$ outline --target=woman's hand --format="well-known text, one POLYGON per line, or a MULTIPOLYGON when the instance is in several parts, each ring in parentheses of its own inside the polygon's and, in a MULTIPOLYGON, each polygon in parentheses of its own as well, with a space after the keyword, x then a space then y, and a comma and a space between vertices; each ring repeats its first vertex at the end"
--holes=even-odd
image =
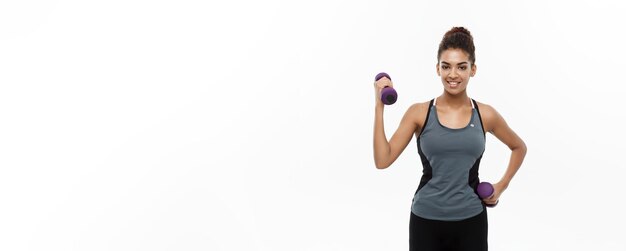
POLYGON ((488 205, 493 205, 497 204, 498 201, 500 196, 504 191, 506 188, 506 187, 503 183, 499 182, 498 183, 492 184, 492 185, 494 189, 493 195, 487 198, 483 199, 483 202, 488 205))
POLYGON ((390 79, 386 77, 383 77, 378 80, 374 82, 376 106, 379 107, 384 107, 384 104, 381 99, 381 95, 382 89, 388 86, 393 88, 393 85, 390 79))

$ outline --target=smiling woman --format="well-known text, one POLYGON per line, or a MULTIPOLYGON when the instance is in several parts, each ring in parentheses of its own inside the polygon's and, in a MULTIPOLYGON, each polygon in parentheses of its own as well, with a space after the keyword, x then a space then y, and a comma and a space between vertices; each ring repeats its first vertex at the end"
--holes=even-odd
POLYGON ((442 82, 447 92, 457 95, 461 92, 465 92, 469 79, 474 76, 476 72, 475 57, 475 48, 472 37, 469 31, 461 27, 454 27, 445 34, 439 46, 437 57, 438 61, 437 66, 437 74, 442 78, 442 82))
MULTIPOLYGON (((439 46, 437 57, 436 71, 443 84, 443 93, 432 100, 411 105, 406 112, 393 136, 387 142, 383 125, 383 105, 379 98, 376 102, 374 133, 374 156, 376 167, 381 170, 389 167, 401 154, 415 134, 419 154, 423 167, 423 174, 412 202, 409 229, 409 250, 488 250, 487 236, 488 230, 486 205, 495 204, 521 165, 526 153, 525 143, 516 134, 493 107, 476 101, 467 96, 468 80, 476 74, 476 69, 473 38, 468 30, 462 27, 454 27, 445 34, 439 46), (501 180, 493 185, 494 191, 492 196, 481 200, 476 191, 480 180, 478 176, 479 165, 485 149, 486 132, 490 132, 512 150, 509 165, 501 180)), ((377 98, 382 88, 393 85, 390 79, 384 77, 374 83, 377 98)))

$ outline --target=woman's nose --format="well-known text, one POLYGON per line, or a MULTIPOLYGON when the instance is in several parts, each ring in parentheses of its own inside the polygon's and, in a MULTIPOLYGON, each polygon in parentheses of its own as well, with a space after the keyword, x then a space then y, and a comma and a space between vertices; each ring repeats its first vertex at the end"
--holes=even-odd
POLYGON ((454 78, 458 77, 458 74, 457 74, 455 69, 452 69, 450 72, 449 76, 450 78, 454 78))

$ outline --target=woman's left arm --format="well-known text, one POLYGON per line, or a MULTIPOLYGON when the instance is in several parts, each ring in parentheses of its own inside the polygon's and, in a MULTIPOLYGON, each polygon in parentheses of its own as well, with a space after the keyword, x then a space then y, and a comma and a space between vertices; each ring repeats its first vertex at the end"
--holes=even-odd
POLYGON ((488 123, 487 130, 512 150, 508 166, 503 176, 500 181, 494 184, 494 194, 492 197, 484 199, 485 203, 490 204, 495 204, 503 191, 506 190, 513 177, 520 167, 523 161, 527 151, 526 143, 510 128, 502 116, 492 107, 488 105, 484 105, 486 109, 485 116, 488 123))

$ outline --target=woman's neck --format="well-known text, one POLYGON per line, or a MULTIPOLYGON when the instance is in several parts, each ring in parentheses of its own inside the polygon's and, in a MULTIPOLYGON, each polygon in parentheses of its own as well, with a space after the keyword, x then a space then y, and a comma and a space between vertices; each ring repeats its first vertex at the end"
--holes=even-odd
POLYGON ((457 95, 450 95, 449 93, 445 92, 442 95, 437 98, 437 105, 442 104, 447 107, 451 108, 456 109, 469 105, 471 105, 469 98, 466 92, 461 93, 457 95))

